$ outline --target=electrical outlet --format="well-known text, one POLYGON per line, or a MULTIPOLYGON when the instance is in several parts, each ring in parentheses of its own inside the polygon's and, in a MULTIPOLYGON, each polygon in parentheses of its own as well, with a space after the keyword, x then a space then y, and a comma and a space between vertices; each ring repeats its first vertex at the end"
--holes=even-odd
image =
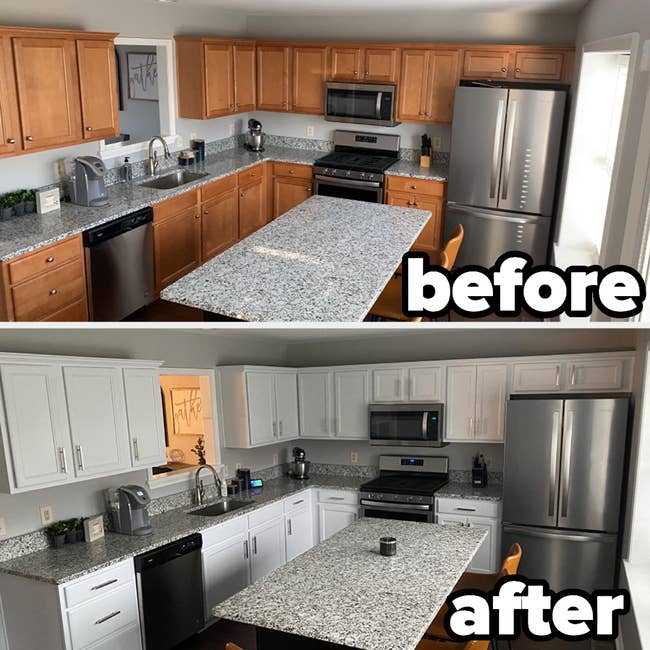
POLYGON ((234 136, 235 134, 235 124, 234 122, 229 125, 229 132, 230 136, 234 136))
POLYGON ((489 467, 491 464, 491 458, 487 455, 484 454, 483 456, 483 460, 484 460, 486 466, 489 467))
POLYGON ((5 523, 5 519, 4 517, 0 517, 0 536, 5 536, 7 533, 5 523))
POLYGON ((54 168, 55 178, 59 180, 63 180, 66 176, 65 159, 59 159, 54 164, 54 168))
POLYGON ((182 136, 182 135, 177 135, 177 145, 179 148, 184 146, 184 140, 182 136))
POLYGON ((357 464, 358 462, 358 453, 356 452, 351 452, 350 459, 352 464, 357 464))
POLYGON ((241 467, 241 463, 237 462, 236 465, 236 470, 239 470, 241 467))
POLYGON ((279 457, 277 453, 276 453, 274 454, 273 455, 273 465, 278 465, 279 463, 279 457))
POLYGON ((442 147, 442 143, 441 138, 440 136, 434 136, 432 139, 432 147, 434 151, 440 151, 442 147))
POLYGON ((53 513, 50 505, 40 507, 40 511, 41 521, 43 526, 47 526, 51 524, 53 520, 53 513))
POLYGON ((306 130, 308 139, 309 138, 313 138, 314 136, 314 126, 308 126, 306 130))

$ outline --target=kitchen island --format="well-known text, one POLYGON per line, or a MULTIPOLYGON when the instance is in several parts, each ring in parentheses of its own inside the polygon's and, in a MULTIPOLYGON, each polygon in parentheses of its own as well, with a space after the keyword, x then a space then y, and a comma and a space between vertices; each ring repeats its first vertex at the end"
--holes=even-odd
POLYGON ((430 211, 320 196, 313 196, 163 290, 160 296, 165 300, 192 307, 227 318, 250 321, 292 321, 349 322, 362 321, 431 217, 430 211))
POLYGON ((487 534, 484 530, 401 521, 364 518, 335 535, 219 605, 213 610, 212 615, 257 627, 258 650, 268 650, 274 647, 310 649, 356 648, 362 650, 413 650, 462 575, 487 534), (392 558, 379 555, 379 539, 383 535, 397 538, 397 555, 392 558))

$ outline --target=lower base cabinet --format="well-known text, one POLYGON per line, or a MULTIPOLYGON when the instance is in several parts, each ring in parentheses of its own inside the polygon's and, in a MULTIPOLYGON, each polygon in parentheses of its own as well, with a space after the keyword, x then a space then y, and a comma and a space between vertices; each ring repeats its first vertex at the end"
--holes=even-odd
POLYGON ((314 528, 313 511, 311 505, 311 494, 307 493, 285 500, 286 561, 288 562, 292 560, 314 546, 314 528))
POLYGON ((255 582, 285 564, 286 559, 285 546, 284 517, 276 517, 249 530, 250 545, 251 571, 251 581, 255 582))
POLYGON ((318 496, 318 507, 319 542, 323 541, 355 522, 359 517, 358 493, 353 491, 320 490, 318 496))

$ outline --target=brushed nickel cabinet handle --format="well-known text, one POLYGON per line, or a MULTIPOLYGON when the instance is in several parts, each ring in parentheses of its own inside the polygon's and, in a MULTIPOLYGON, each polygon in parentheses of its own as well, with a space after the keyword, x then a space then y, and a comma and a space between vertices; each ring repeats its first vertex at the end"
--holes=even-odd
POLYGON ((133 442, 134 454, 135 460, 139 460, 139 453, 138 440, 137 438, 133 438, 133 442))
POLYGON ((85 471, 85 466, 84 462, 82 446, 77 444, 76 448, 78 464, 78 469, 84 471, 85 471))
POLYGON ((118 582, 118 578, 115 578, 99 584, 92 587, 91 586, 91 591, 94 590, 99 590, 118 582))
POLYGON ((103 623, 119 615, 122 612, 119 610, 117 610, 108 615, 101 618, 95 621, 95 625, 98 625, 103 623))
POLYGON ((60 446, 59 451, 60 460, 61 468, 61 473, 67 474, 67 463, 66 459, 65 448, 60 446))

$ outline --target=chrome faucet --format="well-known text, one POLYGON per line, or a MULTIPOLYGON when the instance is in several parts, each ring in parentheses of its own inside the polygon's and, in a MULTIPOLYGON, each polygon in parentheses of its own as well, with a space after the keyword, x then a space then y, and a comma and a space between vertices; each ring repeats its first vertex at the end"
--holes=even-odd
POLYGON ((213 474, 219 497, 221 494, 221 490, 222 486, 221 481, 214 467, 208 464, 204 464, 199 466, 195 474, 195 492, 197 504, 201 506, 204 502, 205 496, 205 490, 203 484, 199 477, 202 469, 209 469, 213 474))
POLYGON ((150 176, 155 176, 158 170, 159 162, 157 158, 157 154, 154 150, 154 145, 157 139, 163 146, 165 160, 170 159, 171 157, 167 143, 161 136, 154 136, 149 142, 148 174, 150 176))

